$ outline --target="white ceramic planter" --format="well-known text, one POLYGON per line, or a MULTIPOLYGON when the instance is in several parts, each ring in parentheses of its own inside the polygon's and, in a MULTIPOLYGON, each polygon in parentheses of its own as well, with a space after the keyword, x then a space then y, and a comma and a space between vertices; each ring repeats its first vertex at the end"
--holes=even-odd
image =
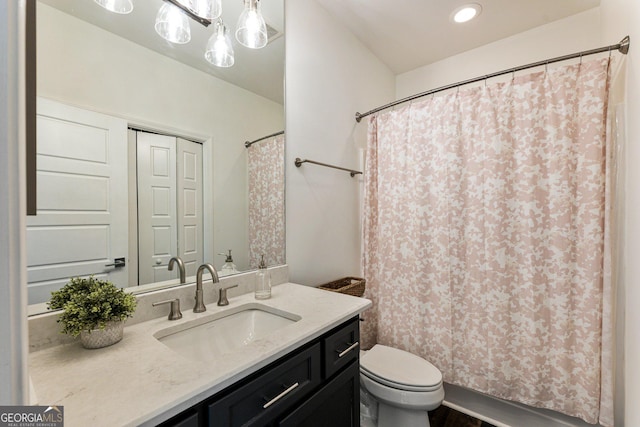
POLYGON ((106 347, 114 344, 122 340, 123 336, 124 321, 118 320, 107 322, 107 323, 104 329, 95 329, 88 331, 82 331, 80 337, 83 347, 90 349, 94 349, 106 347))

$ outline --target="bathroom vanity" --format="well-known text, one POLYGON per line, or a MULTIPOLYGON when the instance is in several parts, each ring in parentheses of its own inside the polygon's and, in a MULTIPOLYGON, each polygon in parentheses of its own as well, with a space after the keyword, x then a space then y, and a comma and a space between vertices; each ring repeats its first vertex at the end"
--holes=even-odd
POLYGON ((274 362, 261 370, 162 424, 164 426, 197 427, 201 425, 240 426, 246 425, 265 426, 314 426, 331 425, 335 427, 355 427, 359 425, 359 345, 359 318, 356 316, 338 327, 274 362))
MULTIPOLYGON (((189 426, 208 425, 231 426, 237 425, 284 426, 320 425, 357 426, 359 422, 359 345, 359 315, 372 304, 368 300, 289 283, 274 286, 272 299, 257 302, 251 293, 229 298, 230 305, 222 308, 207 302, 207 312, 194 314, 184 301, 183 319, 170 322, 165 315, 125 327, 124 339, 116 345, 98 350, 85 350, 77 343, 58 345, 30 353, 29 360, 30 374, 39 405, 64 405, 65 426, 189 426), (239 323, 224 325, 227 320, 251 311, 263 313, 268 319, 257 321, 258 329, 247 333, 239 323), (224 334, 208 340, 196 338, 199 330, 215 323, 224 334), (269 316, 285 322, 272 331, 260 331, 260 327, 270 328, 269 316)), ((154 299, 166 299, 167 295, 158 294, 138 303, 145 304, 154 299)), ((215 286, 205 283, 205 287, 213 294, 215 286)))

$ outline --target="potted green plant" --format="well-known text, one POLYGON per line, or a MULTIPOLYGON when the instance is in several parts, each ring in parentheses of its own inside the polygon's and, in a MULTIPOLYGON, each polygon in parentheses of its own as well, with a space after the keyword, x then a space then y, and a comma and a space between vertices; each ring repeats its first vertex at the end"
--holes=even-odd
POLYGON ((86 278, 75 277, 59 290, 52 292, 52 297, 48 304, 49 309, 62 309, 58 322, 62 324, 61 332, 76 337, 80 336, 82 344, 85 348, 100 348, 117 343, 123 338, 123 332, 124 320, 132 315, 136 307, 136 298, 131 294, 117 287, 113 283, 90 276, 86 278))

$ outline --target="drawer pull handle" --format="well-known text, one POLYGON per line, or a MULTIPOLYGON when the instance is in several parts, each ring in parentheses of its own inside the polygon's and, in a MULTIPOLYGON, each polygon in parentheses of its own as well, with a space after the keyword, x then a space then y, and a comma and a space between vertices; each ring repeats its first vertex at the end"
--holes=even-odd
POLYGON ((338 350, 335 351, 339 353, 337 358, 341 358, 351 351, 359 346, 359 342, 356 341, 356 342, 352 344, 346 349, 341 352, 338 350))
POLYGON ((263 409, 266 409, 275 403, 300 385, 297 381, 296 383, 292 385, 285 390, 281 393, 263 405, 263 409))

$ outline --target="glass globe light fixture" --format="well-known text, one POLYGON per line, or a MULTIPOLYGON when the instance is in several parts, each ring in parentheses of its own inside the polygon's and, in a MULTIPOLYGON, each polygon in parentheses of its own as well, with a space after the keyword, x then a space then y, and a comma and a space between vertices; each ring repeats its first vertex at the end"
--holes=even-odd
POLYGON ((249 48, 258 49, 267 45, 267 31, 265 22, 260 11, 260 0, 244 0, 244 8, 239 18, 235 34, 239 43, 249 48))
POLYGON ((213 21, 217 19, 221 16, 222 12, 221 0, 192 0, 192 5, 191 9, 199 16, 206 19, 213 21))
POLYGON ((234 51, 231 44, 231 40, 228 34, 227 29, 222 20, 218 20, 215 24, 215 32, 208 40, 204 56, 207 61, 215 66, 227 68, 233 66, 234 62, 234 51))
POLYGON ((97 4, 109 11, 120 14, 128 14, 132 12, 133 8, 133 4, 131 0, 94 0, 97 4))
POLYGON ((221 0, 177 0, 177 2, 184 6, 197 16, 208 20, 213 21, 219 18, 222 13, 222 9, 221 0))
POLYGON ((165 3, 158 12, 155 23, 155 29, 158 34, 166 40, 172 43, 181 44, 189 43, 191 37, 189 20, 186 14, 182 12, 179 8, 169 3, 165 3))

